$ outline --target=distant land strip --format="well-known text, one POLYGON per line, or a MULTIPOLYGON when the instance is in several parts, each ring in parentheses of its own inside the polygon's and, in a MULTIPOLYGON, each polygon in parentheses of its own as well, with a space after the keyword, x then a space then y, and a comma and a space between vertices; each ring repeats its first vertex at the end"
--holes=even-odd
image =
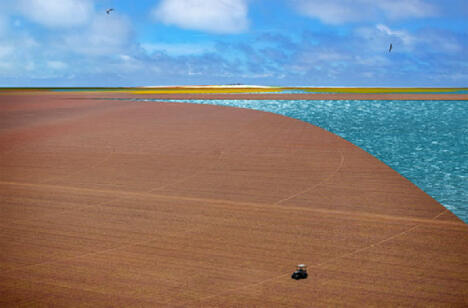
POLYGON ((250 87, 196 86, 188 86, 186 87, 140 87, 136 88, 124 87, 112 88, 86 87, 40 88, 0 88, 0 94, 55 94, 75 96, 79 94, 80 98, 101 98, 127 98, 189 100, 452 100, 468 100, 468 88, 323 88, 301 87, 250 87))
POLYGON ((108 95, 101 98, 111 97, 115 98, 142 99, 180 100, 382 100, 386 101, 399 100, 423 100, 446 101, 453 101, 468 100, 468 94, 402 94, 398 93, 392 94, 356 94, 352 93, 334 94, 253 94, 246 94, 242 93, 236 94, 189 94, 185 93, 175 94, 139 94, 139 96, 123 93, 120 95, 116 94, 109 96, 108 95))
POLYGON ((241 85, 237 86, 178 86, 144 87, 0 87, 0 92, 31 91, 38 91, 77 92, 113 92, 136 93, 147 93, 151 94, 164 93, 256 93, 261 93, 293 91, 308 93, 357 93, 361 94, 372 93, 437 93, 468 94, 459 92, 468 92, 468 88, 453 87, 433 88, 418 87, 414 88, 410 87, 286 87, 264 86, 256 86, 241 85))

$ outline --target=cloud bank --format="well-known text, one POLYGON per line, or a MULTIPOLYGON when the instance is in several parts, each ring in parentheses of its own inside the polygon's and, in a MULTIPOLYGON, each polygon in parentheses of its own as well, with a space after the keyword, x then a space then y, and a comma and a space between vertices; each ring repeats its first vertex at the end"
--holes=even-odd
POLYGON ((94 2, 87 0, 21 0, 16 3, 4 6, 0 14, 0 77, 11 82, 17 80, 50 80, 50 78, 60 78, 66 82, 79 74, 83 75, 91 75, 101 71, 112 72, 113 69, 105 64, 113 61, 134 48, 132 23, 129 18, 118 13, 108 15, 102 10, 97 11, 94 2))
POLYGON ((153 9, 152 14, 155 20, 170 25, 174 25, 186 29, 199 30, 214 33, 240 33, 244 31, 248 28, 247 9, 247 4, 245 0, 163 0, 153 9))
POLYGON ((127 48, 131 47, 132 29, 130 21, 125 17, 117 14, 109 15, 101 15, 92 16, 93 17, 90 23, 79 32, 65 33, 62 37, 64 45, 61 48, 68 48, 70 51, 92 56, 95 55, 110 55, 124 52, 127 48))
POLYGON ((336 25, 351 22, 376 21, 383 19, 391 19, 395 20, 409 18, 419 18, 437 15, 436 7, 422 0, 329 0, 325 1, 321 0, 291 0, 290 2, 296 9, 300 13, 307 16, 318 19, 324 23, 336 25))
POLYGON ((93 8, 92 2, 88 0, 18 0, 17 5, 19 11, 29 19, 42 25, 53 28, 60 27, 71 27, 86 24, 92 14, 93 8))

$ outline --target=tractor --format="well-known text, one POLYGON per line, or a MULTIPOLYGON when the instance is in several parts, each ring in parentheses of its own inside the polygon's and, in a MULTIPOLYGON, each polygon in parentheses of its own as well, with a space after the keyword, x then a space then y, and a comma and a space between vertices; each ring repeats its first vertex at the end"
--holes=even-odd
POLYGON ((297 264, 296 271, 292 274, 291 278, 297 280, 301 279, 305 279, 308 277, 307 270, 307 266, 304 264, 299 264, 298 266, 297 264))

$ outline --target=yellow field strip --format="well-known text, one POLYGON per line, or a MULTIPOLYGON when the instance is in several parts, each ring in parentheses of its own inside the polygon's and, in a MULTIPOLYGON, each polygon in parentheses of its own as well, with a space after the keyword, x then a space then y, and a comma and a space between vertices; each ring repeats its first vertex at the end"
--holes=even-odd
POLYGON ((368 88, 320 87, 226 87, 221 86, 205 87, 199 87, 195 86, 185 87, 168 87, 146 88, 142 87, 128 88, 0 88, 0 94, 23 94, 43 92, 48 93, 82 93, 86 94, 93 93, 118 93, 141 94, 213 94, 246 93, 279 93, 285 91, 302 91, 308 93, 355 93, 366 94, 389 93, 443 93, 448 94, 463 91, 468 91, 468 88, 384 88, 382 87, 368 88))

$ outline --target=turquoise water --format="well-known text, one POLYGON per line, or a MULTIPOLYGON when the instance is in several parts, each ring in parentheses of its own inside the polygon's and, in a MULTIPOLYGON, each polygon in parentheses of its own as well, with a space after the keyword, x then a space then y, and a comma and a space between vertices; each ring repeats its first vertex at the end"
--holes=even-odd
POLYGON ((468 165, 468 102, 458 101, 354 101, 350 100, 332 101, 327 100, 315 101, 306 100, 298 101, 207 100, 186 100, 193 103, 223 105, 253 109, 271 112, 302 120, 323 128, 340 136, 365 150, 381 160, 418 186, 463 220, 468 223, 468 187, 467 183, 468 165))

